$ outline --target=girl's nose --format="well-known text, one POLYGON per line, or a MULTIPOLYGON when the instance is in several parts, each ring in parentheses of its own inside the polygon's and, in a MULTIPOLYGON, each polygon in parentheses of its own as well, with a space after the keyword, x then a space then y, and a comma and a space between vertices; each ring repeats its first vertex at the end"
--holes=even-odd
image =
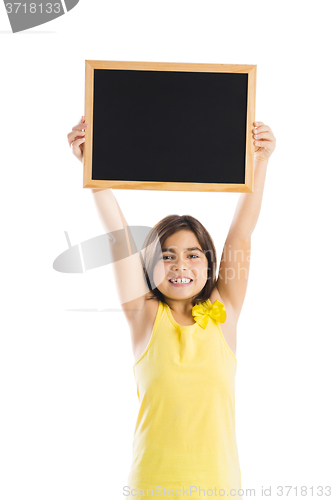
POLYGON ((178 262, 179 263, 175 263, 173 266, 173 269, 176 270, 178 270, 180 268, 184 270, 187 269, 186 263, 178 262))

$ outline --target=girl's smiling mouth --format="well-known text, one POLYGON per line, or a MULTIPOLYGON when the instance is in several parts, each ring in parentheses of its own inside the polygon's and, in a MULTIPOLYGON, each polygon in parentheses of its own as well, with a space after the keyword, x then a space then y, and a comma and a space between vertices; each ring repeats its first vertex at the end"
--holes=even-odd
POLYGON ((194 280, 188 277, 183 277, 179 276, 181 277, 172 278, 168 280, 171 285, 176 286, 185 286, 190 285, 193 281, 194 280))

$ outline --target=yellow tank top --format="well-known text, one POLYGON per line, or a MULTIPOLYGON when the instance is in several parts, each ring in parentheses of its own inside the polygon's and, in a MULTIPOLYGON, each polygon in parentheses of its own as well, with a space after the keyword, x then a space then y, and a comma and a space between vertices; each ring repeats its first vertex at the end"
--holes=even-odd
MULTIPOLYGON (((197 323, 187 326, 181 326, 175 321, 168 304, 160 302, 149 342, 145 350, 133 366, 140 406, 134 432, 132 462, 127 485, 132 493, 124 498, 153 497, 201 500, 208 497, 220 499, 228 497, 242 499, 238 492, 241 487, 241 474, 235 432, 235 378, 237 363, 236 357, 226 342, 218 321, 208 314, 204 318, 205 328, 197 323)), ((213 307, 209 300, 198 305, 208 311, 213 307)), ((220 301, 215 301, 219 306, 224 307, 220 301)))

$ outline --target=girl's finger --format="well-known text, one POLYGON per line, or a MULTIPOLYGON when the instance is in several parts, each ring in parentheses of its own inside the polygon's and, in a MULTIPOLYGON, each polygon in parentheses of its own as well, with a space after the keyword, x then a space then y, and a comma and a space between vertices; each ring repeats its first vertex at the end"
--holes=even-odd
POLYGON ((269 148, 270 146, 273 142, 274 141, 268 140, 255 140, 254 143, 254 145, 262 147, 269 148))
POLYGON ((80 125, 73 126, 72 131, 67 134, 69 145, 71 145, 71 144, 75 138, 80 136, 84 136, 86 128, 87 127, 88 127, 88 124, 84 124, 87 125, 85 126, 82 131, 82 123, 80 127, 80 125))
POLYGON ((80 130, 85 129, 88 127, 88 124, 84 123, 80 123, 76 125, 72 128, 72 131, 76 130, 80 130))
POLYGON ((74 140, 71 144, 72 149, 74 154, 81 154, 82 152, 80 148, 79 149, 80 144, 84 143, 85 139, 86 138, 82 138, 80 139, 74 140))
POLYGON ((259 133, 254 133, 254 138, 257 139, 261 140, 262 139, 267 139, 271 140, 272 138, 271 133, 269 132, 261 132, 259 133))
POLYGON ((70 146, 74 139, 76 138, 80 138, 80 136, 84 137, 85 133, 85 131, 80 131, 74 131, 70 132, 67 136, 69 144, 70 146))
POLYGON ((263 132, 267 132, 271 131, 270 127, 269 127, 265 125, 262 125, 252 129, 253 134, 254 133, 263 132))

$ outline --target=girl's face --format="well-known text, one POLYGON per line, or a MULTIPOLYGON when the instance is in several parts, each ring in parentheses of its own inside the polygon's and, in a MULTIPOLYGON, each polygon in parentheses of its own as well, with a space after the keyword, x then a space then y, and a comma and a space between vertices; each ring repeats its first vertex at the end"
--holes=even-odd
POLYGON ((166 239, 162 249, 162 256, 155 266, 153 273, 154 284, 158 284, 158 290, 166 297, 173 299, 187 299, 199 293, 205 285, 208 277, 208 261, 194 233, 189 230, 180 230, 166 239))

